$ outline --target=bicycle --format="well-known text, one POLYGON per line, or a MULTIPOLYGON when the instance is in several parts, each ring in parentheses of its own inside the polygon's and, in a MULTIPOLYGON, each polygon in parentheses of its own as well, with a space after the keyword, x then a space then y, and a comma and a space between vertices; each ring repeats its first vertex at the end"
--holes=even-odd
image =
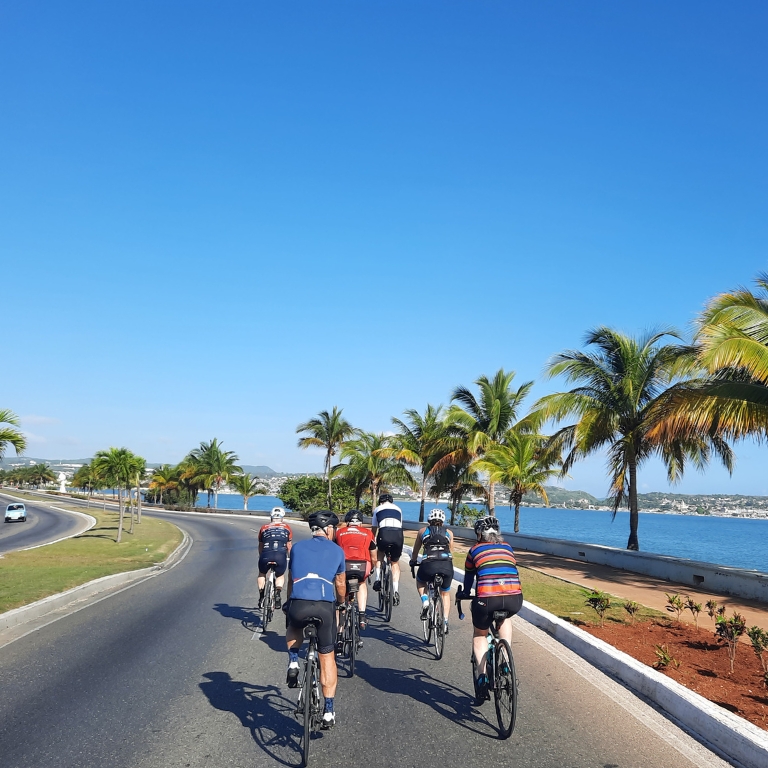
MULTIPOLYGON (((422 619, 422 625, 424 641, 427 645, 433 640, 436 659, 440 660, 443 655, 445 639, 445 621, 444 610, 440 588, 443 583, 443 575, 438 573, 427 583, 428 597, 428 609, 426 618, 422 619)), ((411 572, 415 578, 415 567, 411 566, 411 572)))
POLYGON ((320 730, 323 712, 323 699, 320 682, 320 672, 317 639, 317 629, 322 620, 318 618, 310 618, 304 629, 304 636, 309 642, 303 673, 300 678, 299 687, 299 695, 296 708, 295 715, 303 719, 302 766, 309 766, 309 755, 312 733, 320 730))
POLYGON ((275 569, 274 564, 270 564, 267 572, 263 599, 261 609, 261 629, 262 633, 266 633, 268 624, 272 621, 276 607, 275 603, 276 585, 275 569))
POLYGON ((392 608, 394 601, 394 591, 392 575, 391 562, 389 554, 385 554, 381 570, 381 587, 378 594, 379 598, 379 603, 378 610, 384 614, 384 621, 388 622, 391 620, 392 608))
MULTIPOLYGON (((508 738, 514 730, 516 720, 517 700, 517 681, 511 648, 508 642, 499 636, 498 624, 512 616, 509 611, 495 611, 487 636, 488 648, 486 660, 486 673, 489 679, 489 687, 493 692, 499 731, 499 738, 503 740, 508 738)), ((488 691, 480 691, 478 687, 478 663, 472 650, 471 659, 476 706, 480 706, 490 697, 488 691)), ((465 618, 461 608, 461 601, 457 596, 456 603, 460 621, 465 618)))
POLYGON ((354 676, 357 653, 360 645, 359 634, 359 610, 357 604, 357 596, 359 589, 359 582, 358 578, 350 577, 347 582, 347 601, 345 606, 342 633, 343 654, 349 661, 349 677, 354 676))

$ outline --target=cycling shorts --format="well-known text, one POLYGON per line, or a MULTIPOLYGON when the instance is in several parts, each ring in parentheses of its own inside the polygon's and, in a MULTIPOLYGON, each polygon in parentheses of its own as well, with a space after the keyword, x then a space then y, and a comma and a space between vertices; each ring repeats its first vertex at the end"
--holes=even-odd
POLYGON ((417 580, 423 583, 432 582, 437 574, 443 575, 443 583, 441 587, 441 591, 449 591, 454 574, 454 567, 451 559, 447 558, 445 559, 432 559, 422 560, 417 572, 417 580))
POLYGON ((384 528, 379 528, 377 534, 376 542, 378 550, 384 554, 388 554, 391 560, 396 562, 400 559, 403 548, 404 537, 402 528, 386 527, 384 528))
POLYGON ((310 618, 317 618, 321 620, 317 631, 318 637, 318 653, 330 653, 334 651, 337 632, 335 602, 321 601, 290 599, 286 617, 286 628, 291 627, 298 629, 302 629, 307 625, 310 618))
POLYGON ((371 570, 371 563, 367 561, 346 560, 346 575, 347 579, 351 578, 356 578, 361 582, 365 580, 369 575, 371 570))
POLYGON ((521 608, 523 603, 523 597, 521 593, 507 595, 476 598, 472 600, 471 610, 473 626, 478 629, 483 630, 488 630, 493 620, 493 614, 497 611, 509 611, 511 615, 517 614, 521 608))
POLYGON ((282 550, 264 550, 259 557, 258 567, 260 575, 265 575, 270 565, 274 563, 276 576, 281 576, 285 573, 287 566, 287 553, 282 550))

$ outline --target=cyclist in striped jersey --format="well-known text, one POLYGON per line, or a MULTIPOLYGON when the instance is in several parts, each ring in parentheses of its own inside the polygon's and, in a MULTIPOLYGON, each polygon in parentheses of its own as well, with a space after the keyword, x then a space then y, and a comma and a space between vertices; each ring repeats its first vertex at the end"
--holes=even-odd
MULTIPOLYGON (((513 548, 501 537, 499 521, 494 517, 486 517, 477 521, 474 528, 478 542, 468 551, 465 564, 465 575, 463 589, 458 592, 458 599, 470 599, 470 591, 476 578, 477 586, 471 610, 474 629, 473 649, 478 665, 478 688, 484 692, 488 685, 488 676, 486 672, 487 643, 486 636, 496 611, 508 611, 512 616, 522 608, 523 596, 513 548)), ((498 626, 500 637, 511 643, 511 619, 505 619, 498 626)))

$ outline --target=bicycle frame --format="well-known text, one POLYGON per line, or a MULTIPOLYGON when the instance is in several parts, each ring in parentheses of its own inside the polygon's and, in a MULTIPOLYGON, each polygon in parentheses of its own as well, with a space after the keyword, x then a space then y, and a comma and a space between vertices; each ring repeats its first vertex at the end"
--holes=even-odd
POLYGON ((320 679, 319 657, 317 642, 317 624, 310 623, 304 629, 304 636, 309 642, 303 673, 300 678, 298 699, 295 714, 303 716, 304 727, 303 734, 302 766, 307 766, 309 762, 309 754, 312 732, 319 730, 322 717, 322 704, 323 700, 320 679))

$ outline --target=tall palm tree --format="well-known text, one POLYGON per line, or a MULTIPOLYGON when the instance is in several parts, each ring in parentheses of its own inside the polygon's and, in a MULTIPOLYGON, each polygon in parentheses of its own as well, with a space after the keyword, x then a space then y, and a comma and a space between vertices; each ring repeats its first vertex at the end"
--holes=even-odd
POLYGON ((661 344, 663 337, 679 338, 675 332, 666 330, 647 333, 636 339, 609 328, 600 327, 586 333, 585 344, 594 348, 588 352, 569 350, 555 356, 548 364, 549 377, 564 375, 569 382, 580 384, 572 390, 545 396, 537 404, 542 416, 558 422, 574 415, 578 421, 560 430, 552 439, 568 453, 562 465, 566 473, 576 460, 598 451, 607 450, 614 516, 623 503, 628 503, 630 515, 630 532, 626 549, 639 550, 638 527, 637 470, 651 456, 658 456, 666 466, 669 482, 677 482, 689 461, 700 469, 707 465, 713 450, 730 472, 733 465, 733 452, 724 440, 712 434, 667 434, 662 440, 651 431, 656 424, 655 406, 674 378, 676 366, 689 349, 676 344, 661 344))
POLYGON ((423 415, 413 408, 404 411, 405 421, 393 417, 392 421, 398 430, 388 447, 381 450, 382 456, 391 457, 408 465, 419 468, 421 472, 419 522, 424 522, 424 509, 431 475, 436 464, 446 453, 449 435, 443 416, 442 406, 435 407, 428 404, 423 415))
POLYGON ((92 462, 93 469, 106 485, 111 485, 118 490, 119 521, 116 542, 121 543, 124 516, 123 489, 130 487, 135 467, 134 461, 135 457, 131 451, 126 448, 111 448, 107 450, 97 451, 92 462))
POLYGON ((385 455, 389 440, 384 434, 358 432, 356 438, 345 442, 341 448, 340 459, 349 463, 336 465, 331 471, 332 476, 339 476, 347 478, 355 485, 358 505, 361 496, 366 491, 371 494, 372 506, 376 506, 376 500, 380 492, 385 486, 393 484, 403 484, 415 489, 416 484, 412 476, 402 463, 385 455))
POLYGON ((221 486, 229 481, 235 474, 242 473, 242 469, 236 464, 238 457, 234 452, 223 450, 218 440, 214 438, 209 443, 201 442, 199 448, 192 450, 188 457, 189 463, 197 472, 197 477, 205 480, 207 487, 214 493, 214 509, 217 509, 218 494, 221 486))
MULTIPOLYGON (((534 382, 526 382, 517 389, 511 389, 515 373, 499 369, 491 380, 483 375, 475 381, 479 391, 477 398, 467 387, 457 387, 452 394, 452 401, 457 401, 462 405, 454 405, 450 408, 447 419, 450 425, 463 434, 463 444, 454 450, 450 458, 443 458, 437 465, 438 469, 453 461, 461 463, 468 458, 475 459, 481 456, 490 448, 501 443, 505 434, 518 420, 518 412, 522 402, 530 391, 534 382)), ((489 514, 494 514, 495 507, 494 480, 489 478, 487 497, 489 514)))
POLYGON ((159 494, 159 504, 163 504, 163 493, 178 488, 179 482, 179 469, 169 464, 163 464, 154 469, 149 484, 149 489, 159 494))
POLYGON ((255 495, 265 494, 267 490, 261 483, 260 479, 248 473, 234 475, 230 481, 230 485, 239 493, 243 496, 244 505, 243 508, 247 512, 249 498, 255 495))
POLYGON ((319 447, 325 450, 324 477, 328 483, 328 503, 330 508, 332 501, 331 472, 333 456, 342 448, 345 442, 355 434, 355 430, 349 422, 341 416, 342 410, 334 406, 331 412, 325 411, 320 412, 318 416, 301 424, 296 427, 296 434, 309 433, 298 440, 298 447, 304 449, 319 447))
POLYGON ((27 446, 25 437, 20 430, 16 429, 20 424, 18 417, 8 409, 0 409, 0 459, 4 457, 7 446, 13 447, 16 454, 20 455, 25 451, 27 446))
POLYGON ((461 463, 447 464, 440 469, 434 471, 432 475, 433 482, 428 491, 429 495, 438 500, 441 494, 448 493, 450 498, 451 519, 450 524, 454 526, 458 507, 464 496, 470 493, 479 493, 487 497, 487 492, 480 480, 478 473, 473 468, 473 464, 471 460, 461 463))
POLYGON ((487 473, 492 480, 510 488, 509 505, 514 507, 514 532, 519 533, 520 507, 524 496, 529 493, 537 494, 549 505, 548 497, 544 486, 545 482, 561 474, 560 452, 557 446, 548 443, 548 438, 539 434, 522 433, 512 428, 506 435, 503 443, 489 448, 481 459, 473 463, 476 470, 487 473))

